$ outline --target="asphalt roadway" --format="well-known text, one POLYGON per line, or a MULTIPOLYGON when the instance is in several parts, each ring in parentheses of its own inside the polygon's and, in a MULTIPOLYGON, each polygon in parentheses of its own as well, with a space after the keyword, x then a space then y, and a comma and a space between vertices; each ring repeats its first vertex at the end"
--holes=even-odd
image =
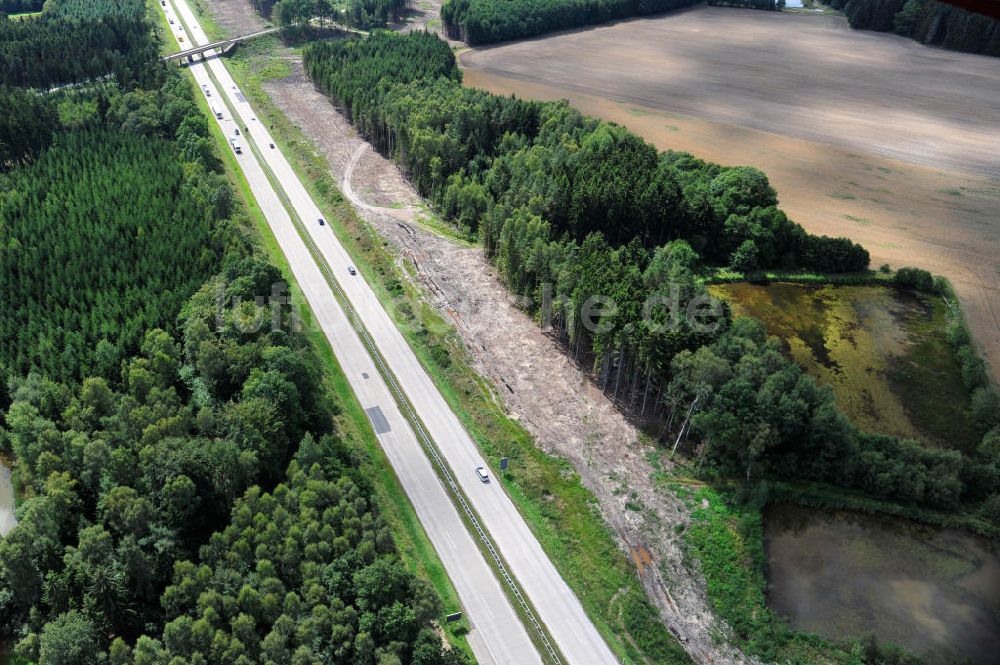
MULTIPOLYGON (((618 663, 578 601, 547 556, 499 482, 482 483, 475 474, 475 467, 488 467, 474 443, 427 374, 366 281, 347 272, 352 261, 328 225, 319 225, 320 211, 279 149, 269 147, 275 141, 231 78, 223 61, 210 55, 190 67, 197 82, 224 118, 217 121, 228 138, 239 125, 244 149, 237 159, 297 280, 358 399, 366 410, 379 408, 388 427, 375 427, 379 441, 450 577, 474 629, 469 640, 480 662, 517 665, 538 663, 542 660, 504 591, 477 546, 354 328, 337 302, 319 265, 310 253, 258 159, 258 154, 278 183, 340 287, 452 471, 458 483, 564 658, 574 665, 618 663), (224 109, 219 95, 224 94, 229 107, 224 109), (205 67, 220 84, 215 86, 205 67)), ((211 44, 184 0, 170 0, 162 9, 176 20, 171 33, 193 45, 211 44)))

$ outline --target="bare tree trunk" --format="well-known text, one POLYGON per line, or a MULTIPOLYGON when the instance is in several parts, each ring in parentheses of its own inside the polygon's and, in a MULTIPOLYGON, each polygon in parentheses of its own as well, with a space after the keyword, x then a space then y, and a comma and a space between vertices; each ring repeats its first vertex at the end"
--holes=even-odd
POLYGON ((644 417, 646 406, 647 398, 649 390, 651 374, 648 370, 646 373, 646 378, 645 387, 643 393, 642 405, 640 415, 644 417))
POLYGON ((686 416, 670 454, 672 458, 677 448, 680 444, 685 431, 688 428, 692 414, 697 404, 700 399, 700 395, 695 397, 688 410, 686 416))
POLYGON ((618 402, 619 388, 621 381, 622 368, 625 363, 625 360, 623 356, 621 350, 619 354, 615 386, 613 394, 613 402, 617 404, 618 402))

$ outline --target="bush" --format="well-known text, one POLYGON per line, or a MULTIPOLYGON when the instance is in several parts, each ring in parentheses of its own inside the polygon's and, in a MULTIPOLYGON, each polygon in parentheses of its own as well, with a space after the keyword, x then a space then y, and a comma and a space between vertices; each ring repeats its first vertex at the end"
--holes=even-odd
POLYGON ((893 279, 894 283, 899 286, 911 288, 924 292, 933 292, 934 288, 934 279, 930 272, 922 269, 911 267, 903 267, 898 270, 893 279))

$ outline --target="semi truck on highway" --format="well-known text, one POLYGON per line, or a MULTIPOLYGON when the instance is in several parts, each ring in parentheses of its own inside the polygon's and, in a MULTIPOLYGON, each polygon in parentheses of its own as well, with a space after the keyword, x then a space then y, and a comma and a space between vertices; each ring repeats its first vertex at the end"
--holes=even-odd
POLYGON ((232 146, 235 153, 241 155, 242 151, 241 145, 238 138, 234 136, 230 138, 230 142, 232 146))
POLYGON ((214 105, 216 104, 212 104, 211 109, 216 118, 220 119, 224 118, 221 110, 214 105))

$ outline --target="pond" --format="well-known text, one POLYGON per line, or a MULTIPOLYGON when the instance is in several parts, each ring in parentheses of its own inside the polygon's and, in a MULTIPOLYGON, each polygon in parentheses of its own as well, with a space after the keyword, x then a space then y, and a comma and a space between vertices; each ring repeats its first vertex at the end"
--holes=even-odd
POLYGON ((768 563, 768 604, 797 629, 830 638, 856 638, 873 633, 879 641, 898 644, 936 664, 955 658, 966 658, 979 665, 1000 665, 1000 556, 987 540, 961 532, 927 527, 896 518, 870 516, 848 511, 825 512, 778 502, 765 510, 765 546, 768 563))
POLYGON ((971 452, 980 441, 968 415, 970 398, 947 336, 946 307, 941 299, 883 286, 814 286, 776 282, 761 284, 743 282, 710 286, 712 294, 730 301, 736 314, 754 316, 766 323, 769 333, 782 339, 788 355, 821 383, 832 387, 839 407, 854 423, 866 431, 917 438, 929 444, 971 452))

